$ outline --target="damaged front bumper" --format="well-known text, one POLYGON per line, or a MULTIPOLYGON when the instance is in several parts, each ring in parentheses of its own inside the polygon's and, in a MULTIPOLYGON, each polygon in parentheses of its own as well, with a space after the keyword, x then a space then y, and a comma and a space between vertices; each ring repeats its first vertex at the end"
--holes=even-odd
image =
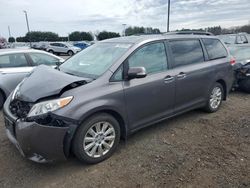
POLYGON ((57 118, 58 121, 64 122, 64 125, 60 127, 49 124, 40 124, 36 121, 26 121, 23 119, 19 119, 12 114, 9 109, 9 105, 10 99, 8 98, 5 104, 3 109, 5 122, 6 132, 7 136, 11 142, 15 145, 21 154, 25 157, 31 160, 36 162, 43 163, 61 160, 65 160, 69 154, 71 140, 72 140, 74 132, 76 128, 76 124, 73 123, 67 120, 67 121, 61 119, 57 116, 52 118, 57 118))

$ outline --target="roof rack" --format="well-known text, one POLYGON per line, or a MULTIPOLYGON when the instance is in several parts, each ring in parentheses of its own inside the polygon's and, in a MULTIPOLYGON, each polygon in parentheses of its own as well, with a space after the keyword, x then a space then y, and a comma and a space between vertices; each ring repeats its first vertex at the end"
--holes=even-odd
POLYGON ((163 33, 166 35, 204 35, 209 36, 213 36, 215 35, 209 32, 197 31, 176 31, 178 32, 173 32, 163 33))

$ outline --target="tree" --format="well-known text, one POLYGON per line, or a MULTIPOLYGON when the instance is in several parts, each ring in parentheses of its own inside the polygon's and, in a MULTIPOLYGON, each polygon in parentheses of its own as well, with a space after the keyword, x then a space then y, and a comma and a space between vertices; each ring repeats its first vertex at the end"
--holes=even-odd
POLYGON ((59 41, 65 42, 68 41, 68 37, 59 37, 59 41))
POLYGON ((59 38, 58 34, 51 32, 47 32, 35 31, 31 31, 33 32, 29 32, 25 35, 26 41, 34 42, 47 41, 58 41, 59 39, 59 38))
POLYGON ((100 32, 97 36, 98 41, 99 40, 103 40, 111 38, 120 37, 120 34, 118 33, 112 32, 102 31, 104 32, 100 32))
POLYGON ((83 40, 88 41, 92 41, 93 39, 93 35, 92 37, 91 33, 87 32, 83 32, 75 31, 69 34, 69 40, 72 41, 85 41, 83 40))
POLYGON ((218 35, 222 34, 222 30, 221 26, 217 26, 213 27, 209 27, 208 26, 207 31, 213 33, 214 35, 218 35))
POLYGON ((158 28, 146 27, 148 28, 140 27, 134 26, 136 27, 130 27, 126 28, 125 33, 126 36, 134 35, 139 34, 159 34, 161 33, 159 29, 158 28))
POLYGON ((17 37, 16 40, 16 42, 27 42, 27 39, 24 37, 17 37))
POLYGON ((9 37, 8 42, 11 43, 15 42, 15 38, 13 37, 9 37))

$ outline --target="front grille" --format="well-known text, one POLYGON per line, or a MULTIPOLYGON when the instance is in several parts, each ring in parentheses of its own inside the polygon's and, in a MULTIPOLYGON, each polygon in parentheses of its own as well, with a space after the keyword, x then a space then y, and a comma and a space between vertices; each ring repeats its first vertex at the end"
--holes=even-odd
POLYGON ((9 106, 11 113, 15 116, 19 118, 26 118, 32 106, 33 105, 27 102, 15 99, 12 102, 11 100, 10 107, 9 106))

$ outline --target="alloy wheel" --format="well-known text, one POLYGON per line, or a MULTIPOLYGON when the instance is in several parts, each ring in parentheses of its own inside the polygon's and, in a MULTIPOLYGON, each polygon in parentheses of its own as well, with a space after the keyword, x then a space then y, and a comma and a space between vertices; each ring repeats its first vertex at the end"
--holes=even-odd
POLYGON ((84 137, 83 143, 83 147, 85 152, 89 157, 96 158, 102 157, 104 155, 108 153, 114 144, 115 139, 116 135, 114 127, 108 122, 104 121, 103 122, 99 122, 90 127, 84 137))
POLYGON ((210 102, 209 100, 211 108, 216 109, 218 108, 221 102, 222 98, 222 91, 220 87, 215 87, 212 91, 212 92, 210 96, 210 102))

